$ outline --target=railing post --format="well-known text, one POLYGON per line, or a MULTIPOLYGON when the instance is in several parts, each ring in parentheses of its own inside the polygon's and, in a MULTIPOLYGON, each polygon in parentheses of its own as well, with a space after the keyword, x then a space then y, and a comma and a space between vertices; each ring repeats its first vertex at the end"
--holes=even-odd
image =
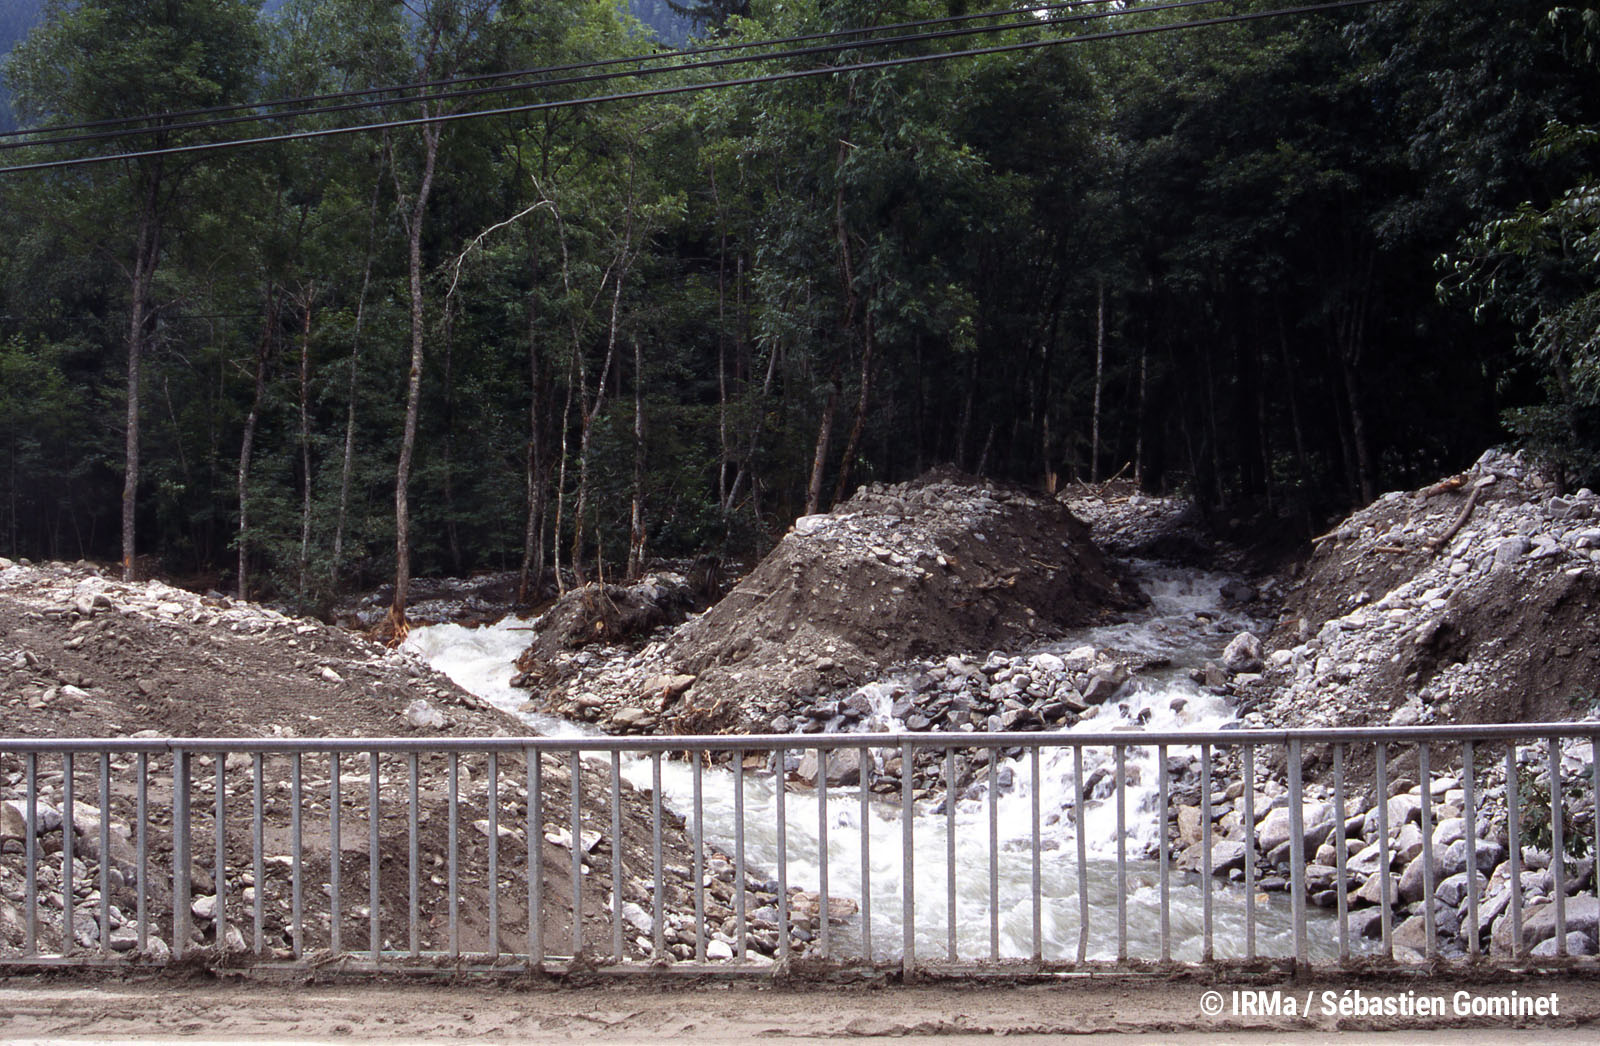
POLYGON ((1297 738, 1291 738, 1288 749, 1288 775, 1290 818, 1291 871, 1290 882, 1291 904, 1294 926, 1296 969, 1304 969, 1308 963, 1308 947, 1306 931, 1306 894, 1302 764, 1301 741, 1297 738))
POLYGON ((191 787, 190 766, 191 753, 186 749, 180 747, 173 750, 173 938, 171 952, 174 959, 181 959, 186 951, 190 933, 191 873, 190 800, 191 787))

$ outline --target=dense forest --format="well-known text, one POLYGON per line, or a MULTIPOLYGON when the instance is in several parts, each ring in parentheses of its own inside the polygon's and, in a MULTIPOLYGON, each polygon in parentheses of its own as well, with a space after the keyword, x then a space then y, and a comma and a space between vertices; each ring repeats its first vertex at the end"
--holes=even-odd
MULTIPOLYGON (((1155 490, 1186 490, 1208 511, 1258 514, 1307 537, 1328 516, 1461 465, 1495 442, 1522 441, 1576 484, 1594 476, 1600 384, 1599 13, 1594 2, 1403 0, 1145 34, 1127 30, 1274 10, 1258 0, 1180 10, 1086 3, 941 27, 1013 26, 1001 32, 918 39, 790 56, 755 47, 753 64, 711 68, 671 57, 651 76, 596 83, 569 70, 470 95, 443 81, 490 72, 564 67, 656 52, 665 45, 625 5, 595 0, 287 0, 268 14, 251 0, 52 0, 2 70, 24 127, 97 126, 54 145, 41 134, 0 140, 6 166, 88 157, 105 162, 0 174, 0 554, 104 560, 316 607, 349 588, 410 574, 522 569, 528 598, 573 580, 636 569, 647 556, 757 550, 799 514, 824 509, 863 482, 904 479, 938 463, 1040 486, 1126 475, 1155 490), (203 127, 182 113, 374 89, 388 107, 203 127), (528 109, 540 103, 821 68, 835 72, 630 100, 528 109), (383 121, 400 126, 240 148, 171 153, 182 145, 383 121), (859 68, 885 58, 1053 42, 950 60, 859 68)), ((965 1, 663 3, 631 8, 647 19, 692 16, 710 45, 973 15, 965 1)))

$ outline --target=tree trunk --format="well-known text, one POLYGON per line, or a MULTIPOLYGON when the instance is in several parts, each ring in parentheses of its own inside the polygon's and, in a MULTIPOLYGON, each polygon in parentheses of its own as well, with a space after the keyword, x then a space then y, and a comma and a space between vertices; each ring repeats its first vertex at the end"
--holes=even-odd
POLYGON ((583 577, 582 540, 588 501, 588 468, 593 425, 602 409, 605 400, 606 388, 614 357, 620 322, 620 300, 630 260, 627 254, 629 244, 625 240, 622 257, 618 261, 608 331, 607 352, 598 378, 594 401, 582 411, 578 469, 579 475, 574 514, 574 531, 570 559, 575 580, 581 584, 583 577))
POLYGON ((421 132, 424 144, 424 166, 416 197, 408 216, 408 287, 410 302, 411 350, 408 376, 406 413, 396 476, 395 510, 396 518, 396 574, 393 600, 383 629, 394 643, 402 640, 409 628, 405 615, 411 577, 408 490, 416 439, 420 401, 421 372, 424 358, 425 304, 422 282, 421 241, 428 200, 431 193, 441 129, 438 125, 425 125, 421 132))
POLYGON ((845 447, 833 496, 834 503, 844 500, 853 463, 863 432, 871 394, 872 383, 871 378, 874 359, 875 334, 870 313, 865 320, 865 334, 860 375, 860 388, 854 421, 845 447))
POLYGON ((529 435, 525 473, 527 504, 523 553, 517 603, 525 605, 537 602, 542 595, 545 551, 543 536, 545 501, 542 436, 540 355, 537 333, 537 257, 535 253, 533 264, 533 285, 530 289, 527 313, 530 389, 529 414, 529 435))
POLYGON ((753 474, 754 470, 753 462, 763 428, 764 408, 774 380, 779 354, 779 348, 775 343, 769 351, 768 363, 757 408, 752 413, 753 418, 742 460, 729 489, 727 510, 731 511, 738 502, 739 493, 747 475, 752 476, 751 487, 753 495, 759 488, 753 474))
POLYGON ((136 570, 136 528, 137 494, 140 476, 140 390, 142 359, 149 315, 149 294, 159 257, 161 233, 158 206, 160 177, 159 168, 147 178, 143 205, 137 228, 131 283, 130 317, 128 343, 126 420, 125 425, 125 473, 121 509, 122 574, 125 581, 134 580, 136 570))
POLYGON ((1354 447, 1361 500, 1362 505, 1370 504, 1376 497, 1376 481, 1365 432, 1365 424, 1359 401, 1356 369, 1347 355, 1341 354, 1344 390, 1347 398, 1351 427, 1351 437, 1354 447))
MULTIPOLYGON (((643 520, 643 492, 645 457, 644 422, 642 405, 643 361, 641 342, 636 334, 633 339, 634 355, 634 383, 633 468, 629 551, 626 577, 633 579, 641 573, 645 547, 645 530, 643 520)), ((724 438, 724 453, 727 446, 724 438)), ((723 470, 727 466, 724 459, 723 470)))
MULTIPOLYGON (((340 486, 335 531, 333 540, 330 579, 333 587, 337 592, 340 582, 340 571, 343 560, 343 547, 352 477, 357 409, 358 365, 365 304, 369 288, 373 261, 371 232, 362 282, 358 297, 349 363, 346 424, 342 457, 340 486)), ((375 186, 372 210, 375 222, 377 191, 375 186)))
POLYGON ((1090 481, 1098 483, 1100 475, 1100 429, 1104 363, 1105 335, 1105 300, 1104 281, 1097 282, 1096 364, 1091 427, 1090 481))
POLYGON ((819 511, 826 464, 835 417, 842 390, 840 377, 836 367, 831 380, 829 393, 820 419, 805 507, 805 515, 813 515, 819 511))
POLYGON ((276 292, 269 288, 266 320, 258 347, 252 405, 244 426, 237 476, 237 491, 239 510, 237 538, 238 563, 236 592, 239 599, 248 600, 248 492, 249 471, 253 449, 253 442, 264 392, 266 367, 278 319, 279 298, 276 292))
POLYGON ((1134 470, 1134 481, 1137 488, 1143 489, 1144 467, 1144 440, 1145 436, 1148 375, 1148 345, 1142 345, 1140 352, 1139 378, 1136 423, 1134 470))
POLYGON ((301 533, 298 569, 298 596, 303 606, 308 588, 308 570, 312 512, 312 491, 311 448, 308 405, 309 391, 309 348, 311 337, 313 304, 315 296, 314 284, 306 288, 299 365, 299 444, 303 487, 301 533))

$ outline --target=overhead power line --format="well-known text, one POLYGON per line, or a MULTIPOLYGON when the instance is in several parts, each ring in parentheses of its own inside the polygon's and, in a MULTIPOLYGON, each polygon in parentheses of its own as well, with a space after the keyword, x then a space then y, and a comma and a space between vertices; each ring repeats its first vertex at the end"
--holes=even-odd
MULTIPOLYGON (((665 65, 519 82, 430 94, 373 99, 342 104, 271 113, 259 113, 198 122, 132 127, 73 135, 0 142, 0 151, 43 145, 51 146, 198 130, 370 109, 436 102, 677 72, 681 73, 758 62, 820 56, 848 51, 1010 31, 1056 27, 1129 15, 1215 5, 1228 0, 1166 0, 1156 3, 1066 17, 1038 18, 1027 7, 986 14, 978 17, 997 17, 1008 14, 1028 16, 1026 21, 886 37, 873 37, 841 43, 692 62, 679 65, 665 65)), ((1064 9, 1107 3, 1111 0, 1072 0, 1053 6, 1064 9)), ((607 60, 594 63, 594 67, 649 60, 645 57, 607 60)), ((876 28, 860 28, 834 35, 855 35, 883 31, 876 28)), ((380 90, 411 91, 411 85, 400 85, 380 90)), ((940 24, 950 19, 933 19, 921 24, 940 24)), ((471 82, 484 77, 467 77, 453 82, 471 82)), ((748 46, 770 45, 774 41, 759 41, 748 46)), ((561 69, 579 69, 585 66, 571 65, 561 69)), ((275 101, 261 104, 271 106, 285 103, 275 101)), ((902 27, 919 23, 901 23, 902 27)))
POLYGON ((161 156, 208 152, 380 130, 386 130, 554 110, 608 102, 631 101, 685 94, 708 90, 755 85, 915 65, 989 55, 1026 52, 1044 48, 1257 21, 1269 18, 1302 16, 1389 2, 1393 0, 1335 0, 1323 3, 1112 30, 1098 33, 1020 42, 994 46, 779 72, 758 76, 532 103, 240 139, 186 144, 146 150, 63 159, 0 167, 0 175, 92 165, 113 161, 151 158, 161 156))
MULTIPOLYGON (((240 112, 267 107, 311 104, 392 93, 603 68, 646 62, 656 62, 764 47, 775 47, 871 33, 892 32, 936 25, 962 23, 984 19, 1050 13, 1112 2, 1116 0, 1067 0, 1060 2, 872 26, 864 26, 784 37, 654 52, 647 54, 507 71, 466 75, 313 95, 257 101, 107 119, 80 123, 0 131, 0 139, 132 124, 240 112)), ((141 127, 141 131, 161 129, 141 127)))

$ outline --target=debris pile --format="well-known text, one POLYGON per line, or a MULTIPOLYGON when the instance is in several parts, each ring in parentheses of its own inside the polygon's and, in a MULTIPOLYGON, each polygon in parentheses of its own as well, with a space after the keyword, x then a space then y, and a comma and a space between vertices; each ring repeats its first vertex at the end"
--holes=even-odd
POLYGON ((1266 670, 1258 688, 1260 724, 1286 726, 1385 725, 1566 720, 1593 712, 1600 689, 1600 498, 1587 489, 1564 496, 1521 457, 1490 451, 1468 471, 1422 490, 1387 494, 1321 538, 1269 641, 1266 670))
MULTIPOLYGON (((766 730, 775 714, 833 700, 893 665, 950 652, 1016 649, 1131 610, 1142 602, 1136 587, 1091 544, 1086 527, 1058 502, 1017 488, 942 472, 897 486, 869 485, 826 515, 802 517, 767 558, 716 605, 631 658, 618 651, 593 652, 580 674, 538 694, 540 709, 600 723, 620 732, 766 730)), ((536 665, 524 664, 531 681, 538 678, 536 665)))

